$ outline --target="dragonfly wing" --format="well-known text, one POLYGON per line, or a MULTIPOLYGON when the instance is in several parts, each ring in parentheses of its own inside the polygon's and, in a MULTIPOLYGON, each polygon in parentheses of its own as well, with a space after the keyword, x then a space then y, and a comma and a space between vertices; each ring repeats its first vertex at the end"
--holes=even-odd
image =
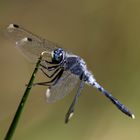
POLYGON ((38 58, 43 51, 46 51, 51 53, 51 51, 50 51, 47 49, 46 49, 45 45, 42 44, 42 42, 40 42, 33 38, 25 38, 21 39, 22 40, 16 42, 16 46, 21 52, 29 61, 34 63, 35 62, 36 62, 38 58))
POLYGON ((59 80, 57 84, 48 88, 46 92, 47 100, 49 102, 54 102, 63 98, 71 92, 72 90, 76 85, 79 79, 79 77, 67 71, 64 71, 63 75, 62 76, 59 80))
POLYGON ((36 62, 36 60, 40 55, 41 52, 46 51, 50 52, 59 47, 58 46, 58 45, 50 41, 44 39, 34 34, 29 31, 18 25, 13 24, 9 24, 11 25, 6 26, 6 29, 4 33, 5 35, 6 36, 15 42, 18 49, 32 62, 36 62))

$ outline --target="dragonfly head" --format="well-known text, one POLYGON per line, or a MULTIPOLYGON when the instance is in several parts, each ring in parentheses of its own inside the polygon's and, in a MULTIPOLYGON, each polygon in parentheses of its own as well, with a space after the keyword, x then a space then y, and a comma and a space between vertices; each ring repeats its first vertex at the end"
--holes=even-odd
POLYGON ((63 59, 64 55, 64 52, 62 48, 58 48, 53 51, 52 52, 52 61, 56 63, 60 63, 63 59))

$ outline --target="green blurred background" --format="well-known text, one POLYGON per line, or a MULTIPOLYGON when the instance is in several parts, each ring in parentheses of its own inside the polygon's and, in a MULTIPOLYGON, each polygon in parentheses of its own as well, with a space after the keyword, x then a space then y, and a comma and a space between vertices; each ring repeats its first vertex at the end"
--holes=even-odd
MULTIPOLYGON (((132 120, 123 114, 99 92, 91 87, 85 86, 81 96, 76 107, 75 114, 68 125, 64 124, 64 116, 68 109, 76 90, 76 89, 66 98, 53 104, 47 104, 44 93, 46 89, 45 87, 34 87, 31 92, 13 139, 16 140, 72 140, 124 140, 140 140, 140 113, 139 109, 140 87, 140 52, 140 0, 120 0, 116 1, 110 0, 30 0, 0 0, 0 27, 10 23, 16 23, 21 25, 33 32, 43 37, 58 43, 61 46, 83 57, 87 63, 88 67, 94 74, 98 82, 102 85, 123 103, 134 112, 136 119, 132 120)), ((20 100, 24 92, 26 83, 27 83, 34 68, 34 65, 29 63, 19 52, 9 40, 5 39, 1 36, 0 39, 0 120, 0 139, 3 139, 11 122, 20 100)), ((39 71, 36 81, 48 80, 39 71)))

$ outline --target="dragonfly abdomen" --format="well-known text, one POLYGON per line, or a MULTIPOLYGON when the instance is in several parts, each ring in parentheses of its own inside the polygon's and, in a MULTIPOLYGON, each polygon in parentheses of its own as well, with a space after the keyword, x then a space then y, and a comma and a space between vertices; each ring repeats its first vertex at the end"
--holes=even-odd
POLYGON ((93 86, 96 88, 106 96, 115 106, 125 114, 130 117, 134 119, 135 118, 134 114, 129 111, 121 102, 120 103, 118 99, 117 99, 111 94, 107 91, 100 85, 95 81, 92 85, 93 86))

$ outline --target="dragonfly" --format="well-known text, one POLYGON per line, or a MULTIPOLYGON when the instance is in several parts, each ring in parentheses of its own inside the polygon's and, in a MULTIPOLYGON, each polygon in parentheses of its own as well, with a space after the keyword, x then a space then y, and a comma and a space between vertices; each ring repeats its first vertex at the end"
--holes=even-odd
POLYGON ((47 101, 51 103, 52 102, 54 102, 63 98, 70 93, 75 86, 79 83, 77 91, 67 112, 65 116, 65 123, 69 123, 68 122, 74 113, 75 108, 75 104, 77 103, 78 98, 81 94, 81 90, 82 90, 85 84, 87 84, 99 90, 106 97, 121 111, 128 116, 134 119, 135 118, 134 114, 130 111, 117 99, 100 85, 96 80, 93 75, 88 69, 85 61, 80 57, 68 51, 67 51, 55 43, 53 42, 40 37, 35 34, 16 24, 10 24, 5 27, 5 34, 10 38, 15 41, 16 46, 22 53, 30 62, 36 63, 38 58, 43 51, 46 51, 48 55, 42 60, 40 65, 40 69, 43 73, 49 80, 46 82, 42 82, 34 83, 33 86, 37 85, 46 86, 47 88, 46 93, 47 101))

